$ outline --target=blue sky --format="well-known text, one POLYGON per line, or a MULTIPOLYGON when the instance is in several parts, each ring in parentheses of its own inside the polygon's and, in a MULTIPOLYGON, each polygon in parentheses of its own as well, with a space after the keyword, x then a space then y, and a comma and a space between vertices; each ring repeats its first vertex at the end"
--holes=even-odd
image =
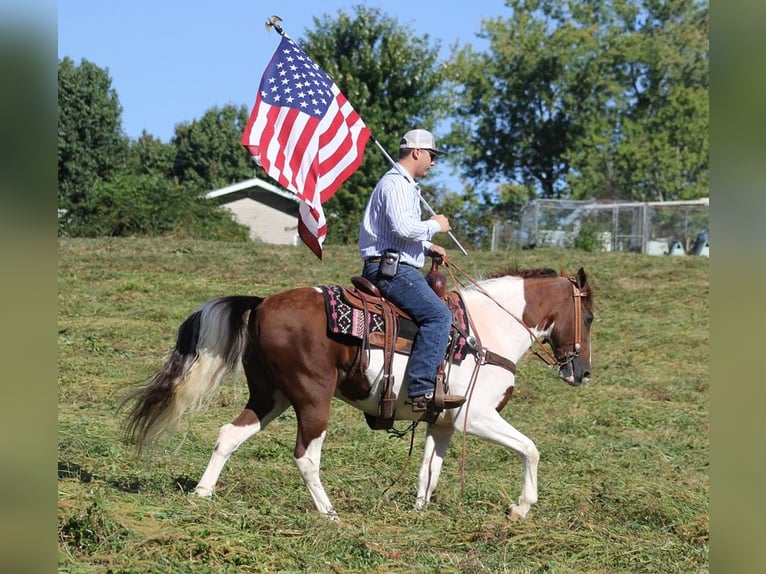
POLYGON ((279 41, 278 33, 266 31, 264 23, 271 14, 281 15, 285 32, 298 41, 309 30, 315 30, 313 17, 336 16, 339 10, 352 14, 354 6, 361 4, 379 8, 420 35, 428 34, 432 41, 440 40, 443 56, 447 55, 450 45, 471 43, 475 49, 483 49, 487 44, 476 37, 483 19, 507 14, 503 0, 480 0, 460 9, 456 3, 442 0, 377 0, 329 0, 265 2, 260 0, 58 0, 58 57, 70 56, 78 65, 83 57, 109 72, 123 108, 123 127, 128 137, 137 138, 145 130, 166 142, 171 138, 176 124, 200 118, 210 107, 230 104, 252 106, 261 76, 279 41))

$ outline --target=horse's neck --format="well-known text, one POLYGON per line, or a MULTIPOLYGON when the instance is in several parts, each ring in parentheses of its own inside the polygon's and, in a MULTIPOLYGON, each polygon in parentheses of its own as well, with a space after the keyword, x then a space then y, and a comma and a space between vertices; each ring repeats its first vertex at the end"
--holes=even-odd
POLYGON ((504 277, 483 282, 481 290, 469 290, 464 293, 466 308, 475 328, 477 337, 483 346, 516 362, 529 350, 532 340, 528 331, 522 323, 526 303, 524 295, 524 280, 513 277, 504 277))

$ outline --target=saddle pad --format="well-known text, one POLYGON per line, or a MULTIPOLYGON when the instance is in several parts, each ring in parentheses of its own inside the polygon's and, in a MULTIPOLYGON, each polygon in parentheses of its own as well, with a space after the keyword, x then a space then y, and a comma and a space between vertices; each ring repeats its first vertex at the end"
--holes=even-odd
MULTIPOLYGON (((343 294, 342 287, 335 285, 319 286, 324 296, 325 308, 328 321, 328 330, 330 334, 351 336, 360 340, 364 338, 365 331, 369 326, 369 332, 385 333, 385 326, 383 316, 373 312, 368 313, 368 325, 365 325, 364 314, 363 310, 350 304, 343 294)), ((417 326, 409 319, 398 316, 398 336, 411 342, 417 332, 417 326)), ((465 338, 459 333, 452 359, 453 363, 459 364, 467 356, 467 347, 465 338)), ((468 326, 462 299, 457 297, 458 304, 457 309, 453 309, 453 316, 463 332, 468 333, 468 326)))
MULTIPOLYGON (((320 286, 323 293, 328 321, 328 329, 329 333, 348 335, 362 339, 366 328, 362 311, 349 305, 342 295, 342 290, 337 286, 320 286)), ((373 324, 372 330, 383 331, 383 318, 370 314, 370 320, 373 324)))

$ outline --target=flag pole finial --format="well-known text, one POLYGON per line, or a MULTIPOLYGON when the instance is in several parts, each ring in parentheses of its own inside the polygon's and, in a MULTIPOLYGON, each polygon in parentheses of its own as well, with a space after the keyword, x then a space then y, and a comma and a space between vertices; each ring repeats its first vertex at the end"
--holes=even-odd
POLYGON ((273 27, 280 35, 284 35, 284 31, 278 22, 282 22, 282 18, 276 15, 272 15, 265 23, 266 30, 268 31, 273 27))

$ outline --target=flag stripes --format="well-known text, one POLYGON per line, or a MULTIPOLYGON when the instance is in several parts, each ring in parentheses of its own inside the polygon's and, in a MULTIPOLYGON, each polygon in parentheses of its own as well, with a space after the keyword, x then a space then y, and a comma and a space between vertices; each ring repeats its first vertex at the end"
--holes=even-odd
POLYGON ((364 149, 370 136, 370 131, 334 82, 288 36, 284 36, 263 76, 251 115, 243 133, 242 144, 267 173, 281 185, 296 194, 301 200, 298 229, 301 239, 321 260, 322 246, 327 229, 322 205, 333 196, 342 183, 356 171, 363 159, 364 149))

